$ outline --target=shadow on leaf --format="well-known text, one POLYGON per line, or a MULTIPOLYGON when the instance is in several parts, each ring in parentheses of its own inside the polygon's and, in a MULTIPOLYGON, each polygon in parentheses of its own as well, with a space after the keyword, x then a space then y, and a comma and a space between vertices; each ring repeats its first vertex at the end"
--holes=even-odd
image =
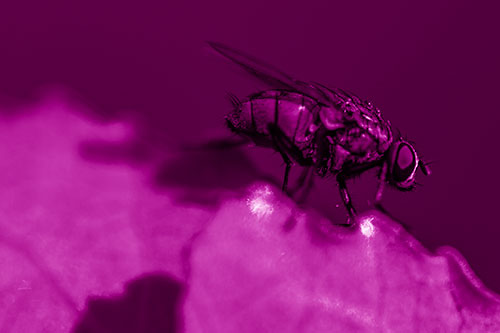
POLYGON ((72 333, 100 333, 119 332, 123 333, 166 332, 177 332, 182 331, 182 324, 178 312, 179 305, 182 300, 183 285, 166 275, 162 274, 154 274, 141 277, 128 283, 122 295, 115 297, 94 297, 88 300, 86 308, 73 329, 72 333))
POLYGON ((156 175, 154 183, 160 187, 177 188, 181 190, 177 195, 177 200, 191 202, 203 205, 218 205, 223 198, 225 191, 235 191, 246 188, 257 180, 266 181, 276 185, 276 180, 271 177, 259 171, 257 167, 241 149, 229 149, 227 150, 212 150, 188 152, 180 154, 177 158, 170 160, 161 167, 156 175))

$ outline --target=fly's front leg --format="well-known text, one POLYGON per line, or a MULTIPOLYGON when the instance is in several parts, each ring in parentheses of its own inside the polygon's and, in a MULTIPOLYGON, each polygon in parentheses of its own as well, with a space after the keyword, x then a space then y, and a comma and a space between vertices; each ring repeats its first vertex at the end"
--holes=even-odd
POLYGON ((379 183, 375 198, 375 206, 379 207, 380 205, 381 207, 381 202, 384 188, 385 186, 387 174, 387 168, 388 170, 387 162, 384 162, 380 170, 379 179, 379 183))
MULTIPOLYGON (((352 203, 350 196, 347 189, 345 177, 342 173, 337 175, 337 180, 339 187, 341 197, 348 212, 351 220, 354 221, 354 219, 356 215, 356 211, 353 206, 352 203)), ((351 223, 348 224, 352 224, 352 221, 351 223)))

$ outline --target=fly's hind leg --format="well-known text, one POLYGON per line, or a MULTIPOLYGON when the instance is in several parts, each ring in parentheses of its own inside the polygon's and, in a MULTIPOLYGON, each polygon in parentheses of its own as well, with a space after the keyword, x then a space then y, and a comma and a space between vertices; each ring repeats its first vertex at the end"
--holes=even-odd
POLYGON ((278 151, 281 155, 286 165, 283 182, 282 187, 282 192, 287 193, 287 189, 288 183, 289 173, 291 169, 291 167, 293 163, 292 162, 286 153, 284 152, 277 146, 277 149, 278 151))
POLYGON ((302 172, 298 180, 296 185, 291 192, 293 196, 301 190, 300 196, 296 199, 296 202, 301 203, 305 202, 305 201, 311 190, 313 186, 314 181, 313 168, 311 167, 306 167, 302 172))
POLYGON ((273 142, 275 148, 281 155, 286 165, 286 167, 282 189, 285 193, 287 189, 288 179, 289 173, 293 164, 291 157, 300 164, 303 165, 307 165, 308 161, 303 158, 302 153, 298 147, 291 142, 291 141, 279 127, 274 124, 270 124, 268 127, 269 132, 273 142))
POLYGON ((337 180, 339 187, 341 197, 346 208, 348 212, 350 219, 349 225, 353 224, 354 219, 356 215, 356 211, 352 203, 351 198, 348 192, 346 184, 345 176, 341 173, 340 172, 337 176, 337 180))
POLYGON ((287 189, 289 174, 291 167, 293 163, 290 158, 285 151, 286 148, 282 141, 281 134, 279 130, 276 126, 270 125, 269 130, 275 149, 279 152, 283 159, 286 165, 283 182, 282 187, 282 191, 287 194, 287 189))

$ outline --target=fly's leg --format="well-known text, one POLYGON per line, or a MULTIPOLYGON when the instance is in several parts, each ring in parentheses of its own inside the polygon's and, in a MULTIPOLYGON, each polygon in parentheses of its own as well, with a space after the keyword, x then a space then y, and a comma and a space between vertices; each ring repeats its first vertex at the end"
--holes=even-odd
POLYGON ((282 192, 287 193, 287 189, 289 173, 291 169, 291 167, 293 163, 292 162, 286 153, 285 153, 277 146, 278 151, 281 155, 286 165, 282 187, 282 192))
POLYGON ((383 191, 385 186, 387 175, 387 171, 388 167, 386 162, 385 161, 380 170, 379 177, 379 183, 375 198, 375 202, 374 204, 377 209, 392 218, 395 219, 392 215, 390 215, 388 211, 383 207, 381 203, 383 191))
POLYGON ((381 202, 384 188, 386 183, 387 171, 388 167, 386 162, 384 162, 380 170, 379 177, 379 183, 375 198, 375 206, 379 207, 380 205, 381 207, 381 202))
POLYGON ((380 211, 391 218, 392 219, 399 222, 405 229, 407 232, 412 233, 412 229, 407 224, 396 218, 391 214, 382 206, 381 201, 384 187, 386 182, 387 176, 387 172, 388 166, 386 162, 385 161, 380 170, 379 179, 379 183, 377 191, 375 198, 375 207, 380 211))
POLYGON ((268 127, 269 132, 276 150, 282 155, 283 159, 286 164, 285 174, 283 186, 283 190, 286 191, 288 179, 288 175, 290 170, 293 163, 290 158, 290 157, 302 166, 311 165, 311 161, 308 160, 303 157, 302 152, 285 134, 278 126, 274 124, 270 124, 268 127))
POLYGON ((312 187, 314 182, 312 181, 314 180, 313 173, 313 168, 311 167, 306 167, 302 172, 297 182, 297 186, 293 189, 292 194, 296 194, 299 190, 303 189, 301 194, 299 198, 298 197, 296 201, 299 203, 303 203, 306 199, 312 187))
POLYGON ((353 206, 352 203, 350 196, 347 189, 345 178, 345 176, 341 174, 337 174, 337 180, 339 187, 341 197, 348 212, 351 222, 348 224, 351 225, 356 215, 356 211, 353 206))
POLYGON ((282 191, 286 193, 287 191, 288 179, 290 170, 293 163, 289 157, 285 152, 285 148, 280 138, 280 134, 278 130, 275 126, 270 125, 269 128, 272 140, 276 150, 279 152, 283 159, 286 165, 282 187, 282 191))
POLYGON ((297 186, 295 190, 299 190, 309 179, 309 177, 311 173, 312 168, 311 167, 307 167, 303 169, 301 174, 299 177, 297 182, 297 186))

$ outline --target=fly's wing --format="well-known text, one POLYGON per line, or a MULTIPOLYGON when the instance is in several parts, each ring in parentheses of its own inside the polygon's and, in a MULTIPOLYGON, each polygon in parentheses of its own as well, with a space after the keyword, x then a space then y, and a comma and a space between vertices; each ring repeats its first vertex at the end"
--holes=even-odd
POLYGON ((325 105, 331 105, 332 102, 327 91, 320 86, 314 83, 309 83, 297 80, 276 68, 262 61, 244 53, 233 49, 220 43, 208 42, 208 43, 213 49, 226 58, 239 65, 248 72, 260 80, 274 88, 283 89, 287 89, 295 91, 305 95, 325 105))

